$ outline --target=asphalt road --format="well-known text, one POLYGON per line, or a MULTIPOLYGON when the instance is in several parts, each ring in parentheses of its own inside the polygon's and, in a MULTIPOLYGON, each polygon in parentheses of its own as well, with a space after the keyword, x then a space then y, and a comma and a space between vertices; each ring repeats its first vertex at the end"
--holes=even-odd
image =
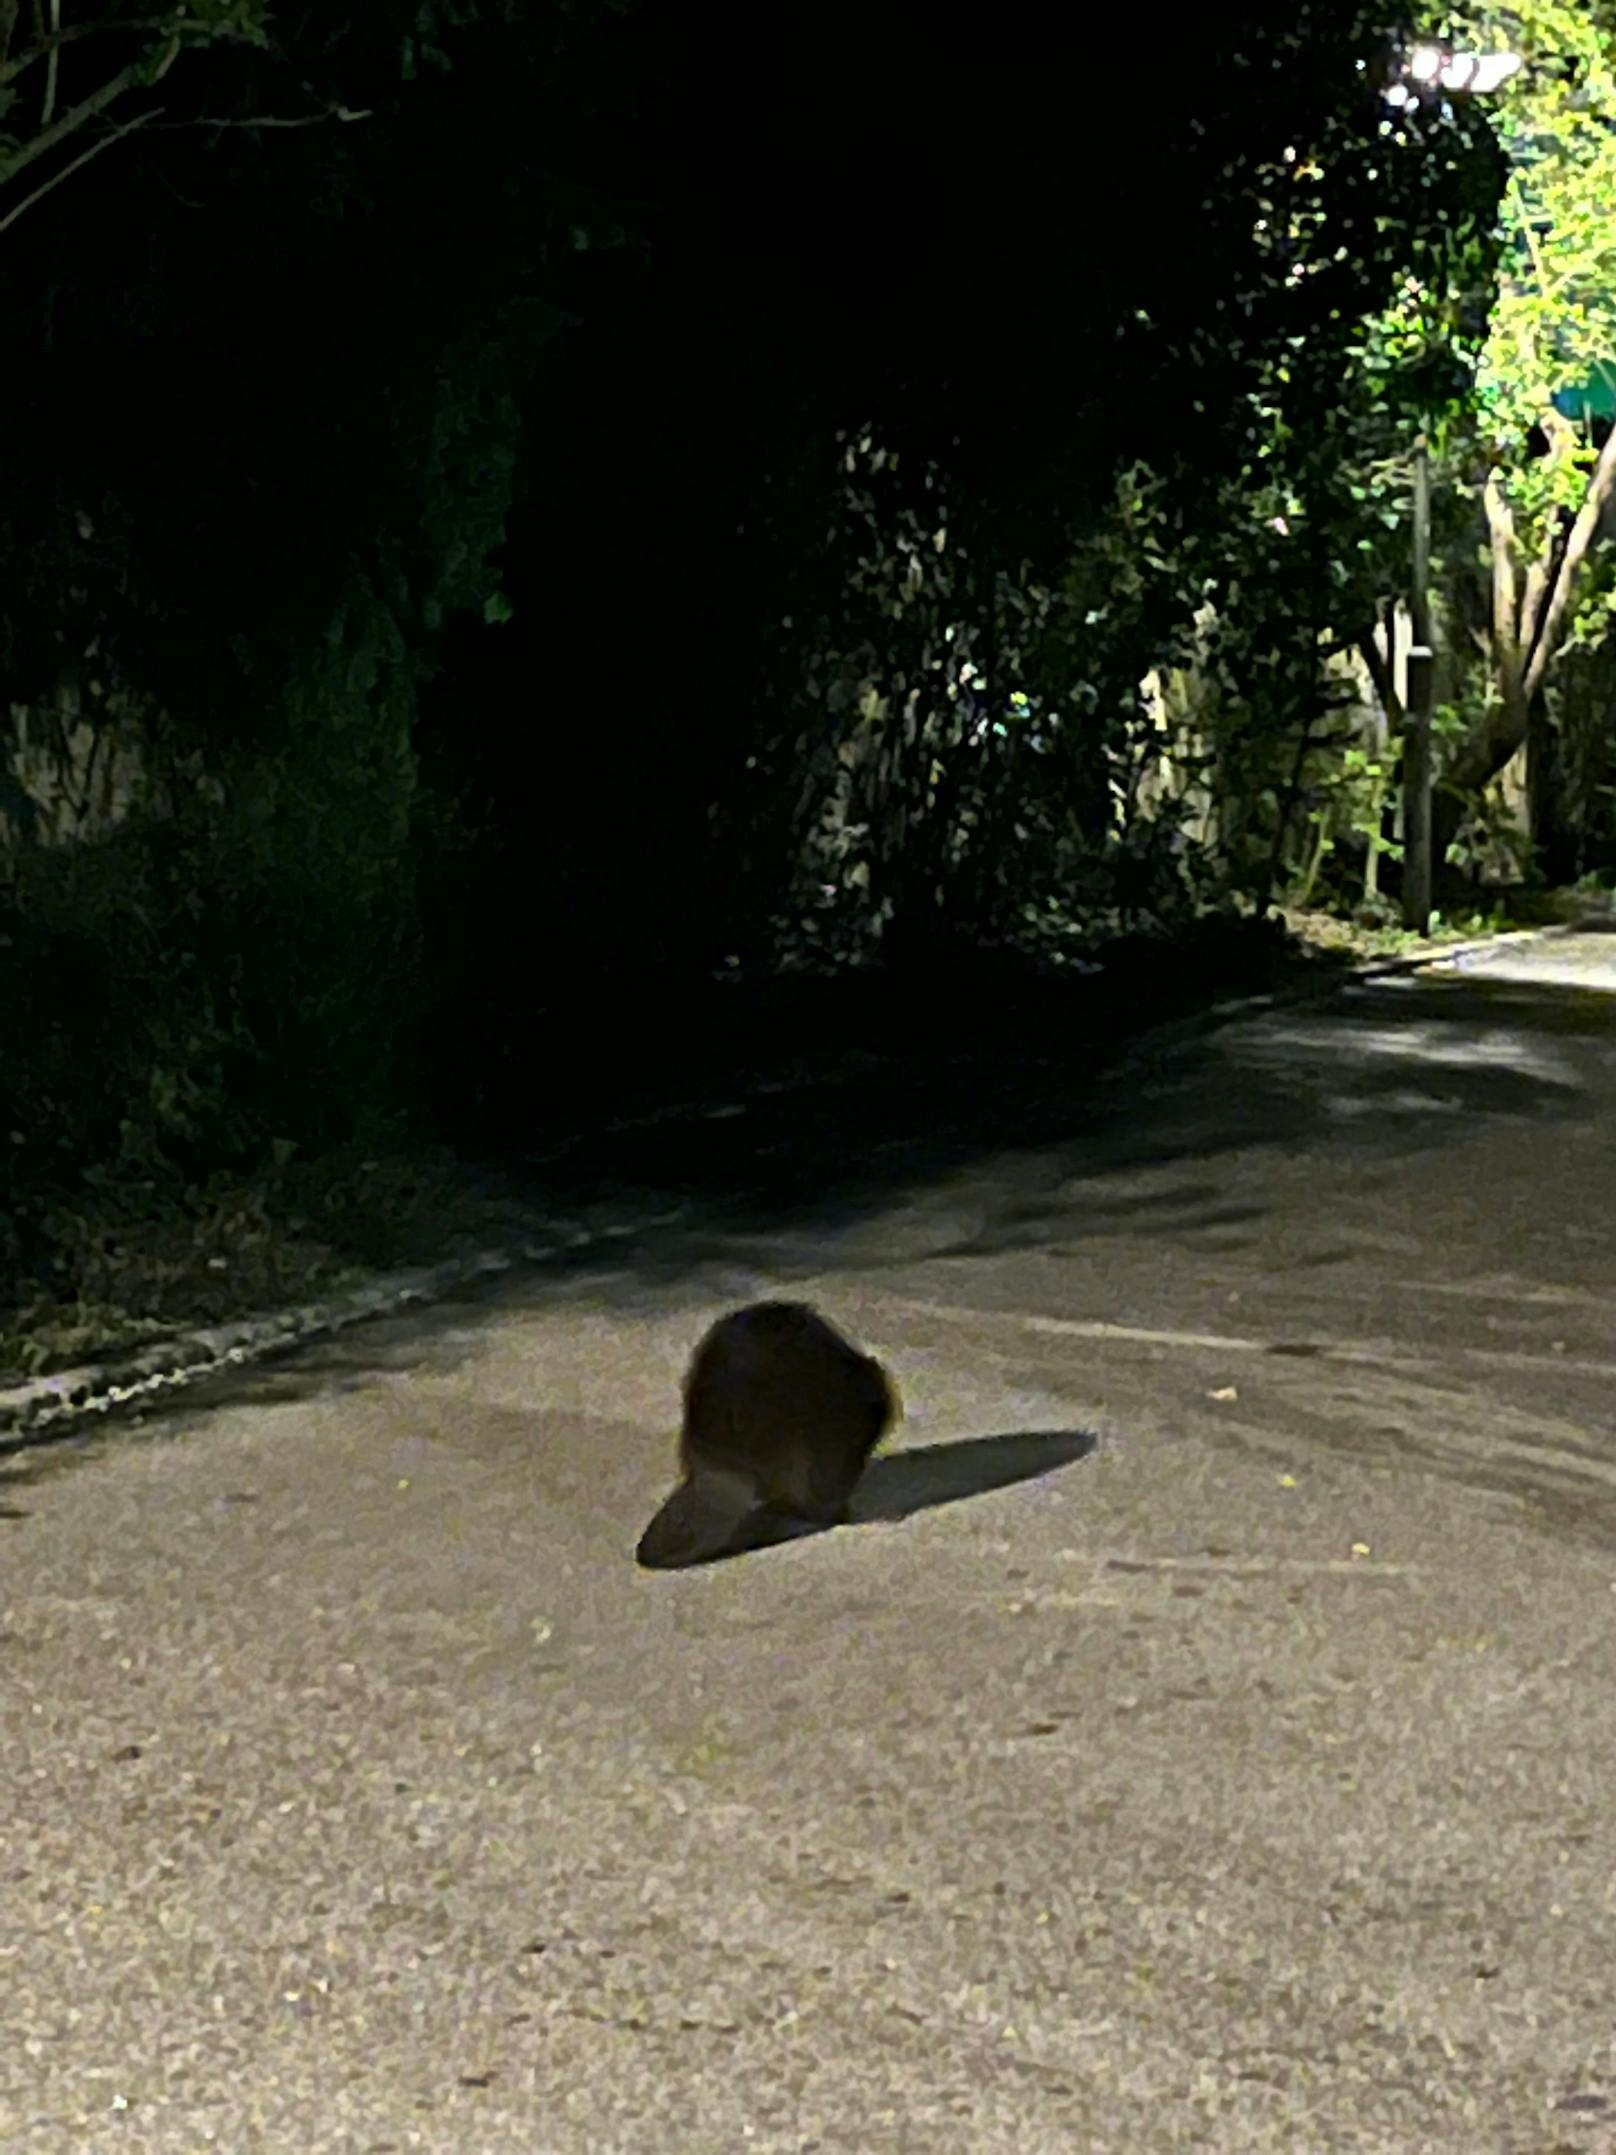
MULTIPOLYGON (((108 1438, 0 1459, 0 2147, 9 2155, 646 2151, 1501 2150, 1616 2150, 1616 937, 1589 931, 1234 1025, 1086 1096, 1040 1086, 974 1102, 998 1138, 873 1199, 617 1242, 617 1260, 359 1333, 108 1438), (812 1296, 892 1366, 909 1408, 895 1453, 871 1467, 853 1526, 692 1573, 636 1572, 633 1542, 668 1485, 679 1368, 716 1307, 773 1290, 812 1296)), ((724 1125, 741 1162, 771 1150, 755 1113, 724 1125)))

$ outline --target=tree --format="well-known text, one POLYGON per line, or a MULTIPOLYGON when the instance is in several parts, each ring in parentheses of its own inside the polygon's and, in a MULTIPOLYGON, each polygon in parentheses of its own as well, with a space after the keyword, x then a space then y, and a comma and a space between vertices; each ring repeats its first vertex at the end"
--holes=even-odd
MULTIPOLYGON (((1088 847, 1103 849, 1137 792, 1139 676, 1185 641, 1209 596, 1224 606, 1224 651, 1251 719, 1292 769, 1322 661, 1320 630, 1372 621, 1398 517, 1357 468, 1407 448, 1419 404, 1466 377, 1437 335, 1393 349, 1371 380, 1359 360, 1366 327, 1409 276, 1446 298, 1465 249, 1484 254, 1499 179, 1484 121, 1473 109, 1389 133, 1363 64, 1377 49, 1376 11, 1352 5, 1252 6, 1188 17, 1134 79, 1129 23, 1087 20, 1079 86, 1039 74, 1016 39, 1011 81, 990 61, 978 70, 958 125, 973 154, 938 163, 906 130, 907 105, 880 136, 895 173, 914 172, 916 214, 885 236, 880 283, 844 311, 845 275, 809 333, 834 345, 815 370, 846 440, 874 443, 885 527, 871 530, 871 562, 912 557, 911 533, 946 523, 948 554, 928 583, 985 594, 1016 590, 1022 616, 969 624, 998 676, 981 701, 1016 738, 1010 703, 1029 642, 1039 648, 1040 756, 972 743, 973 781, 931 780, 928 747, 958 755, 961 718, 938 619, 930 657, 886 665, 877 704, 914 736, 901 824, 919 855, 915 886, 933 886, 936 857, 1031 859, 983 835, 1027 820, 972 811, 973 843, 926 826, 991 786, 1064 789, 1088 847), (1105 86, 1138 79, 1142 103, 1108 127, 1105 86), (1074 126, 1049 108, 1077 87, 1092 89, 1074 126), (1119 560, 1142 514, 1151 531, 1137 561, 1119 560), (1030 586, 1072 588, 1047 608, 1030 586)), ((828 741, 827 713, 799 711, 805 753, 828 741)), ((776 613, 833 619, 839 592, 776 613)), ((767 273, 742 285, 748 313, 770 302, 767 273)), ((891 771, 900 759, 891 743, 867 767, 891 771)))
MULTIPOLYGON (((1197 706, 1155 754, 1181 807, 1191 799, 1216 873, 1263 904, 1281 872, 1300 808, 1334 779, 1345 656, 1361 644, 1394 702, 1374 632, 1391 594, 1407 584, 1407 470, 1414 437, 1465 410, 1492 284, 1495 210, 1505 176, 1483 112, 1475 105, 1414 110, 1394 119, 1377 96, 1393 54, 1328 36, 1316 54, 1304 19, 1297 63, 1323 67, 1325 85, 1284 110, 1288 132, 1276 138, 1225 123, 1219 157, 1205 176, 1205 208, 1232 193, 1249 218, 1240 279, 1221 290, 1169 294, 1152 308, 1169 355, 1181 363, 1186 430, 1157 444, 1150 534, 1132 576, 1154 584, 1157 633, 1176 585, 1177 631, 1135 665, 1186 667, 1198 683, 1197 706)), ((1112 567, 1110 594, 1085 619, 1110 623, 1131 580, 1112 567)))
POLYGON ((81 730, 138 752, 138 784, 82 845, 28 844, 24 790, 0 798, 3 1004, 19 1018, 0 1088, 0 1214, 39 1221, 38 1192, 112 1160, 132 1174, 199 1174, 288 1140, 314 1148, 408 1102, 437 989, 422 918, 422 878, 453 818, 420 776, 419 691, 438 666, 446 620, 500 609, 498 567, 531 381, 568 320, 567 272, 626 221, 598 186, 596 124, 615 16, 610 6, 400 1, 336 23, 319 7, 280 16, 274 49, 224 40, 207 68, 171 69, 165 110, 124 144, 119 188, 54 187, 0 247, 0 317, 6 322, 8 441, 0 500, 0 783, 14 775, 19 733, 69 670, 82 677, 81 730), (289 80, 317 113, 359 97, 375 117, 364 126, 269 126, 289 80), (454 68, 432 62, 440 31, 454 68))
MULTIPOLYGON (((0 1, 0 234, 105 151, 163 118, 165 107, 146 96, 183 60, 221 46, 273 51, 267 0, 193 0, 148 11, 135 0, 123 0, 97 13, 64 20, 62 0, 33 8, 31 27, 18 38, 19 0, 0 1)), ((327 120, 349 121, 369 116, 338 102, 311 106, 307 84, 302 97, 271 114, 216 113, 200 124, 254 128, 304 126, 327 120)))
MULTIPOLYGON (((1497 127, 1511 164, 1501 217, 1503 241, 1500 293, 1479 369, 1475 438, 1482 477, 1489 593, 1478 635, 1490 661, 1495 694, 1446 759, 1443 778, 1452 796, 1475 793, 1526 745, 1537 838, 1549 840, 1555 820, 1555 719, 1550 691, 1571 654, 1603 643, 1616 612, 1607 556, 1616 486, 1616 430, 1592 420, 1586 393, 1616 371, 1616 12, 1603 0, 1521 0, 1514 6, 1463 11, 1444 26, 1454 38, 1520 50, 1526 66, 1498 102, 1497 127)), ((1441 819, 1450 832, 1458 810, 1453 799, 1441 819)))

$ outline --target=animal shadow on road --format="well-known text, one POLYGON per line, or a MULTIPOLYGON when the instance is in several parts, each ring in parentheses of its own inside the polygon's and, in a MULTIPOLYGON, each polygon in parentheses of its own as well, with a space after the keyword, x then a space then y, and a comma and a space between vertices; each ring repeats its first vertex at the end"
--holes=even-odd
POLYGON ((851 1523, 898 1520, 919 1512, 1044 1475, 1091 1454, 1098 1440, 1090 1430, 1011 1432, 897 1451, 873 1458, 861 1478, 850 1505, 851 1523))
MULTIPOLYGON (((898 1521, 920 1512, 1049 1474, 1092 1453, 1099 1439, 1089 1430, 1004 1433, 898 1451, 874 1458, 861 1476, 849 1506, 845 1527, 898 1521)), ((715 1562, 833 1531, 829 1525, 759 1508, 748 1515, 720 1546, 711 1546, 667 1569, 715 1562)))

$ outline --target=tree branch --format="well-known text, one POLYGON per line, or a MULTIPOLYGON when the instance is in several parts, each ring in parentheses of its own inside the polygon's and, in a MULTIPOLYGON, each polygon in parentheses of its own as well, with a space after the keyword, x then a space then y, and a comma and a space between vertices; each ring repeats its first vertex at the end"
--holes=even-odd
POLYGON ((1387 657, 1381 653, 1374 629, 1370 629, 1357 638, 1357 646, 1389 724, 1394 730, 1400 730, 1403 719, 1402 707, 1387 657))
POLYGON ((46 83, 40 109, 40 123, 42 127, 49 124, 55 114, 59 75, 59 51, 55 41, 61 28, 60 0, 50 0, 51 39, 47 62, 46 83))
POLYGON ((5 58, 9 42, 8 21, 14 21, 18 0, 0 0, 0 88, 14 81, 39 60, 51 57, 62 47, 90 36, 112 32, 134 33, 164 31, 174 34, 178 27, 172 17, 117 17, 109 14, 94 21, 70 25, 35 39, 24 53, 15 59, 5 58))
POLYGON ((1513 519, 1495 473, 1487 479, 1483 497, 1491 539, 1492 593, 1492 629, 1494 653, 1507 705, 1513 706, 1519 695, 1522 670, 1522 658, 1518 606, 1518 549, 1513 519))
POLYGON ((1523 686, 1528 702, 1539 692, 1561 636, 1580 570, 1597 536, 1608 505, 1616 491, 1616 429, 1612 430, 1601 450, 1585 496, 1569 534, 1528 665, 1523 686))
POLYGON ((163 108, 155 107, 123 124, 112 128, 42 183, 20 202, 0 217, 0 233, 4 232, 31 207, 101 152, 157 117, 163 108))
POLYGON ((283 129, 300 128, 332 122, 349 123, 367 120, 374 116, 371 108, 355 109, 340 105, 334 105, 322 111, 300 116, 262 115, 238 118, 205 116, 189 121, 170 123, 175 127, 205 127, 217 130, 234 129, 283 129))
POLYGON ((1513 517, 1495 472, 1487 480, 1483 496, 1491 540, 1492 600, 1491 655, 1497 669, 1500 695, 1489 700, 1484 716, 1447 754, 1441 775, 1442 789, 1449 798, 1469 795, 1489 782, 1526 740, 1528 706, 1523 693, 1521 636, 1518 606, 1518 548, 1513 517))
MULTIPOLYGON (((0 157, 0 185, 9 181, 91 119, 95 118, 141 80, 141 63, 133 63, 109 79, 82 101, 29 139, 21 142, 0 157)), ((178 42, 177 38, 170 41, 170 52, 177 50, 178 42)))
POLYGON ((1545 549, 1529 565, 1520 602, 1518 643, 1518 668, 1524 685, 1533 651, 1540 645, 1546 599, 1554 583, 1556 545, 1551 536, 1545 549))

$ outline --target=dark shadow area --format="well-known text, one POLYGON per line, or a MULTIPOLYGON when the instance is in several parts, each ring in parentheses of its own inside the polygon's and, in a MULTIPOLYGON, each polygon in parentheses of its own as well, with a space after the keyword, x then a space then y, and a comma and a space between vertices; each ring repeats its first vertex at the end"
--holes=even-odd
POLYGON ((515 1063, 498 1092, 481 1101, 474 1136, 502 1157, 518 1155, 543 1131, 542 1157, 588 1144, 606 1120, 664 1116, 670 1099, 721 1102, 771 1082, 843 1083, 895 1061, 937 1071, 951 1064, 1080 1056, 1090 1069, 1103 1066, 1144 1029, 1209 1012, 1220 1001, 1279 990, 1324 995, 1340 983, 1352 963, 1347 954, 1303 948, 1269 927, 1211 918, 1174 942, 1143 934, 1114 938, 1092 950, 1085 969, 1057 969, 964 943, 893 965, 871 964, 828 975, 806 972, 637 985, 634 994, 600 1000, 587 1026, 561 1025, 567 1052, 557 1055, 554 1030, 528 1064, 515 1063), (570 1134, 561 1146, 548 1135, 556 1128, 570 1134))
POLYGON ((30 1516, 29 1508, 13 1501, 16 1495, 42 1482, 51 1470, 52 1460, 37 1456, 9 1455, 0 1447, 0 1522, 24 1520, 30 1516))
MULTIPOLYGON (((877 1456, 865 1470, 841 1527, 848 1530, 879 1522, 897 1522, 919 1513, 1048 1475, 1093 1453, 1099 1441, 1092 1431, 1010 1432, 877 1456)), ((760 1507, 748 1512, 719 1545, 707 1544, 676 1561, 665 1559, 647 1566, 657 1570, 692 1569, 837 1530, 837 1526, 760 1507)), ((677 1491, 668 1505, 678 1504, 677 1491)))
POLYGON ((1092 1455, 1099 1438, 1090 1430, 1003 1433, 883 1454, 873 1459, 862 1477, 851 1506, 851 1524, 896 1520, 1034 1479, 1092 1455))
MULTIPOLYGON (((793 1090, 713 1097, 706 1112, 594 1135, 563 1159, 486 1161, 473 1171, 489 1190, 516 1197, 528 1226, 529 1258, 445 1297, 148 1396, 135 1411, 153 1435, 222 1403, 281 1403, 458 1358, 455 1333, 477 1328, 502 1309, 582 1294, 599 1307, 640 1310, 710 1269, 713 1301, 745 1299, 725 1282, 758 1269, 777 1282, 838 1269, 837 1235, 881 1215, 923 1223, 899 1255, 860 1251, 861 1270, 1028 1251, 1053 1258, 1112 1239, 1213 1250, 1232 1225, 1263 1231, 1261 1173, 1245 1170, 1238 1192, 1218 1177, 1235 1156, 1275 1150, 1350 1166, 1366 1188, 1408 1154, 1473 1138, 1481 1124, 1540 1124, 1547 1146, 1586 1108, 1585 1085, 1607 1061, 1616 1024, 1616 998, 1559 985, 1456 977, 1376 982, 1168 1048, 1119 1083, 1100 1083, 1092 1050, 1018 1036, 967 1056, 865 1058, 824 1070, 793 1090), (943 1209, 930 1232, 922 1206, 938 1188, 975 1170, 969 1234, 943 1209), (1168 1187, 1136 1192, 1120 1186, 1131 1173, 1178 1169, 1168 1187)), ((69 1454, 112 1425, 97 1415, 63 1438, 23 1440, 69 1454)), ((873 1465, 865 1493, 909 1472, 907 1455, 873 1465)), ((1325 1249, 1301 1260, 1321 1268, 1352 1255, 1325 1249)))
MULTIPOLYGON (((1193 1234, 1261 1223, 1261 1202, 1231 1195, 1206 1173, 1231 1154, 1259 1149, 1351 1157, 1369 1174, 1410 1152, 1471 1137, 1483 1121, 1553 1122, 1575 1115, 1583 1095, 1576 1059, 1603 1054, 1616 1024, 1616 998, 1555 984, 1461 978, 1380 982, 1169 1048, 1112 1084, 1092 1046, 1019 1038, 942 1058, 891 1054, 808 1076, 794 1089, 715 1097, 705 1111, 594 1135, 558 1158, 485 1160, 474 1172, 534 1213, 590 1222, 674 1212, 677 1218, 566 1261, 567 1270, 632 1261, 639 1278, 674 1277, 718 1253, 745 1263, 747 1240, 787 1224, 804 1240, 839 1230, 991 1159, 1003 1198, 977 1233, 938 1245, 957 1257, 1068 1247, 1077 1239, 1193 1234), (1135 1194, 1093 1187, 1097 1181, 1166 1168, 1185 1171, 1173 1189, 1135 1194)), ((519 1280, 492 1291, 522 1293, 519 1280)))

